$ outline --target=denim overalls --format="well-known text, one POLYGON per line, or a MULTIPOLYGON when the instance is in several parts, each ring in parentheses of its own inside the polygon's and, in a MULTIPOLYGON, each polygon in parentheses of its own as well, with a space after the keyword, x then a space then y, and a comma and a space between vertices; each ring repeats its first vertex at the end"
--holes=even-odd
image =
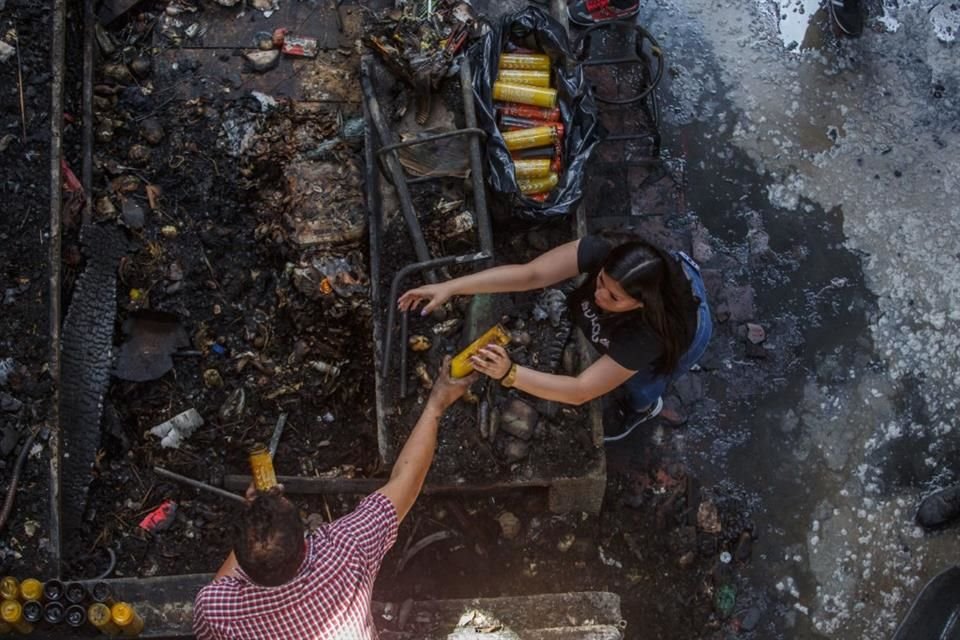
POLYGON ((627 392, 633 409, 642 410, 651 406, 662 396, 670 383, 684 375, 704 355, 712 333, 712 321, 709 307, 706 300, 706 291, 699 267, 695 261, 683 252, 672 253, 680 262, 685 274, 690 282, 693 295, 701 301, 697 313, 698 320, 695 334, 690 346, 681 358, 674 373, 663 375, 657 375, 647 371, 639 371, 626 381, 623 385, 627 392))

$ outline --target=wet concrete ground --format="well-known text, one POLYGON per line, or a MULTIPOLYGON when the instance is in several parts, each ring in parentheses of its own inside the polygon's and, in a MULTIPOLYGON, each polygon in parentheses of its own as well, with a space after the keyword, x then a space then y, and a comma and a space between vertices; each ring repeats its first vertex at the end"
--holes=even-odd
POLYGON ((764 595, 766 628, 782 638, 888 638, 926 581, 960 559, 957 528, 928 534, 912 520, 921 496, 960 479, 960 436, 956 417, 960 376, 960 269, 957 147, 960 142, 960 54, 955 43, 960 7, 930 0, 867 2, 868 25, 861 39, 839 38, 832 33, 824 7, 807 0, 784 2, 725 0, 644 2, 640 19, 667 50, 668 72, 661 87, 665 153, 687 158, 688 205, 717 242, 752 266, 758 318, 767 328, 770 343, 783 350, 776 377, 751 375, 752 362, 726 359, 729 387, 717 396, 717 418, 669 435, 706 484, 728 485, 744 494, 758 528, 750 577, 764 595))

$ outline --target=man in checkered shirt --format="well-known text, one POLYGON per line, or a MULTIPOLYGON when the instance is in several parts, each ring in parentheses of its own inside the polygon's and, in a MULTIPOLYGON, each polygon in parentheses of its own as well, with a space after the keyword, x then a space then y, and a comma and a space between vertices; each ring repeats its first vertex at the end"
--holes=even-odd
POLYGON ((233 550, 210 584, 201 589, 195 600, 193 630, 198 640, 374 640, 377 636, 370 609, 373 584, 383 558, 396 540, 398 526, 417 498, 433 457, 442 413, 466 391, 475 376, 452 381, 446 360, 422 413, 400 453, 387 484, 363 500, 353 512, 307 536, 296 507, 277 490, 256 495, 240 517, 233 550))

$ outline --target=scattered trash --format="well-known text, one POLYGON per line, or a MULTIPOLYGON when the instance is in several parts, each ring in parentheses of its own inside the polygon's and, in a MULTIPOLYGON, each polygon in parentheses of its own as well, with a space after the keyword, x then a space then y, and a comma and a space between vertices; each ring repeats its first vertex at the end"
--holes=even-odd
MULTIPOLYGON (((178 350, 188 347, 190 343, 186 332, 175 314, 151 310, 141 310, 130 313, 121 328, 127 337, 118 352, 113 374, 117 377, 124 380, 139 382, 158 379, 173 368, 173 356, 178 350)), ((135 295, 131 290, 131 300, 139 299, 140 294, 135 295)))
MULTIPOLYGON (((402 166, 413 176, 466 178, 469 173, 469 157, 466 136, 451 136, 398 148, 398 157, 402 166)), ((446 127, 434 127, 415 133, 400 133, 401 142, 409 142, 417 139, 440 134, 454 130, 446 127)))
POLYGON ((273 69, 278 65, 280 57, 280 52, 276 50, 265 51, 259 50, 247 52, 243 55, 246 70, 257 73, 263 73, 273 69))
POLYGON ((764 328, 760 325, 752 323, 747 323, 746 327, 747 331, 747 338, 749 342, 755 345, 759 344, 765 341, 766 335, 764 328))
POLYGON ((501 414, 500 427, 503 431, 523 440, 530 440, 532 437, 539 418, 538 412, 529 404, 519 399, 515 399, 510 402, 506 408, 501 414))
POLYGON ((139 522, 139 527, 143 530, 150 533, 156 533, 161 532, 169 528, 175 521, 177 509, 177 503, 168 498, 139 522))
POLYGON ((946 524, 960 517, 960 483, 939 490, 924 498, 917 511, 915 518, 917 523, 924 528, 935 528, 946 524))
POLYGON ((431 94, 438 89, 441 79, 447 76, 455 56, 464 44, 475 21, 469 5, 464 9, 464 3, 454 0, 437 0, 432 4, 406 3, 401 10, 387 10, 382 13, 367 34, 364 41, 383 61, 387 68, 413 88, 417 100, 416 119, 418 124, 426 124, 432 107, 431 94), (424 16, 417 13, 425 8, 429 14, 424 16))
POLYGON ((204 424, 204 420, 196 410, 191 408, 150 429, 150 433, 161 438, 161 446, 165 448, 179 448, 183 441, 189 438, 198 428, 204 424))
POLYGON ((740 621, 740 628, 745 631, 751 631, 756 627, 760 620, 761 616, 761 610, 756 607, 752 607, 742 614, 740 621))
POLYGON ((339 377, 341 370, 339 366, 322 361, 315 361, 308 363, 313 369, 322 374, 329 379, 333 379, 339 377))
POLYGON ((217 369, 210 368, 203 371, 203 381, 206 386, 211 389, 216 389, 222 387, 224 383, 222 376, 217 369))
POLYGON ((430 339, 422 335, 414 335, 409 338, 409 348, 415 352, 421 352, 429 350, 431 345, 430 339))
POLYGON ((16 50, 13 46, 2 40, 0 40, 0 63, 7 63, 15 54, 16 50))
POLYGON ((557 289, 548 289, 544 291, 533 310, 533 317, 540 321, 548 319, 553 327, 557 328, 560 324, 566 312, 566 297, 564 293, 557 289))
POLYGON ((619 569, 623 568, 622 562, 621 562, 613 557, 607 555, 602 546, 597 546, 600 561, 606 566, 613 567, 619 569))
POLYGON ((512 513, 508 511, 505 511, 499 515, 497 519, 500 525, 502 536, 508 540, 513 540, 520 534, 522 527, 520 520, 512 513))
POLYGON ((503 446, 503 455, 506 462, 512 464, 520 461, 524 459, 529 455, 530 445, 528 442, 516 438, 510 437, 503 446))
POLYGON ((241 387, 230 393, 227 398, 221 406, 218 413, 219 417, 222 422, 236 422, 241 419, 245 411, 246 395, 244 389, 241 387))
POLYGON ((505 626, 500 620, 490 613, 476 609, 472 609, 461 615, 453 632, 447 636, 447 640, 464 640, 476 638, 490 638, 490 640, 520 640, 520 636, 505 626))
POLYGON ((717 507, 711 502, 704 501, 700 503, 697 514, 697 524, 704 532, 716 534, 720 533, 722 528, 717 507))
POLYGON ((0 411, 11 413, 15 413, 19 411, 23 405, 22 401, 5 392, 0 392, 0 411))
POLYGON ((316 58, 318 50, 318 44, 316 39, 308 37, 285 35, 282 45, 282 52, 287 55, 301 57, 316 58))

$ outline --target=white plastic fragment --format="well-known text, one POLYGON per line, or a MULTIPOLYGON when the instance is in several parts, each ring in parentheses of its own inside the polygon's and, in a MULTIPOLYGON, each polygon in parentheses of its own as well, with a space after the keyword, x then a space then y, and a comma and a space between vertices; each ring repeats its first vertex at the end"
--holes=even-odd
POLYGON ((161 446, 165 448, 177 448, 196 431, 196 429, 204 424, 204 420, 196 410, 191 408, 150 429, 150 433, 161 438, 161 446))

